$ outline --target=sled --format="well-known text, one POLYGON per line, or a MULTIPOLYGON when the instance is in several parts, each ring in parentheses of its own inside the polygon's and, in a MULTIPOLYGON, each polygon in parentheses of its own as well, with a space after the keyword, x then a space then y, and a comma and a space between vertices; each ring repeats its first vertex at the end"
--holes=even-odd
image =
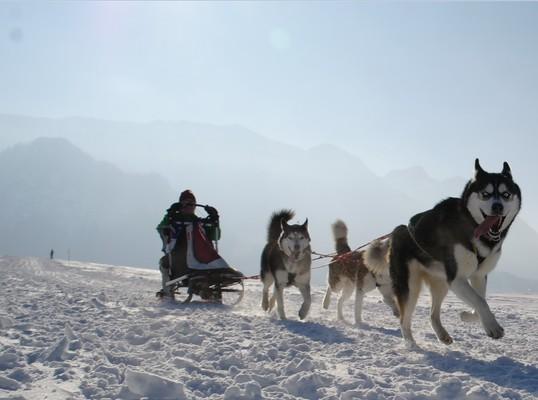
POLYGON ((237 304, 242 300, 244 293, 244 275, 239 271, 232 268, 214 270, 194 270, 182 276, 167 282, 166 285, 171 287, 175 300, 185 304, 190 303, 194 295, 198 296, 203 300, 210 302, 232 306, 237 304))
MULTIPOLYGON (((160 266, 168 268, 172 279, 166 283, 175 299, 183 303, 190 303, 194 295, 199 296, 202 300, 229 305, 235 305, 242 300, 244 293, 244 275, 239 271, 231 267, 218 253, 218 241, 220 234, 218 223, 201 220, 193 223, 182 223, 174 222, 175 226, 174 232, 184 231, 186 241, 185 248, 179 248, 175 242, 171 245, 172 247, 167 256, 161 257, 160 266), (184 259, 184 263, 177 261, 184 259)), ((156 296, 163 297, 163 291, 159 291, 156 296)))

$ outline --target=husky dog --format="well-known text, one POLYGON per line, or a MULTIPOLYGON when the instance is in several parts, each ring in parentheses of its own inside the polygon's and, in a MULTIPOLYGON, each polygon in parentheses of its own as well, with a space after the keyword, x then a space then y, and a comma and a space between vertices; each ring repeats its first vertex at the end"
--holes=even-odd
POLYGON ((269 225, 267 243, 263 250, 261 258, 261 271, 260 276, 263 284, 262 301, 262 307, 265 311, 273 309, 276 299, 278 315, 282 319, 286 319, 283 301, 283 291, 286 286, 294 285, 299 289, 303 298, 303 303, 299 311, 299 319, 304 319, 308 314, 311 303, 310 285, 311 269, 311 255, 310 238, 308 230, 308 219, 301 225, 288 225, 287 222, 294 216, 294 212, 290 210, 282 210, 272 214, 269 225), (270 300, 268 296, 269 287, 274 283, 274 293, 270 300))
MULTIPOLYGON (((323 308, 328 309, 330 302, 332 292, 342 292, 338 300, 337 307, 337 320, 345 320, 343 314, 343 305, 346 300, 350 298, 356 289, 355 300, 355 324, 358 325, 362 322, 362 307, 364 295, 377 287, 383 296, 384 302, 391 307, 395 316, 398 316, 398 310, 393 296, 392 287, 388 270, 376 272, 372 272, 367 269, 363 260, 364 255, 364 251, 354 253, 349 259, 338 259, 338 257, 329 265, 328 286, 323 302, 323 308)), ((335 248, 338 255, 342 255, 351 251, 347 239, 347 227, 343 221, 337 220, 332 226, 333 234, 335 242, 335 248)))
POLYGON ((432 209, 413 216, 408 226, 402 225, 395 228, 390 237, 390 245, 383 248, 378 244, 372 246, 367 255, 369 268, 385 269, 390 267, 390 273, 400 312, 400 320, 402 335, 410 347, 416 346, 411 331, 411 321, 423 280, 430 285, 431 297, 431 324, 439 340, 446 344, 452 343, 452 339, 441 323, 440 316, 441 304, 449 289, 458 297, 473 308, 473 312, 463 312, 460 317, 465 321, 479 319, 488 336, 497 339, 503 337, 504 331, 497 321, 485 300, 487 276, 494 268, 500 258, 502 245, 510 227, 521 207, 521 191, 513 179, 509 165, 505 161, 501 173, 490 173, 483 170, 476 158, 474 178, 467 183, 460 198, 449 198, 439 203, 432 209))

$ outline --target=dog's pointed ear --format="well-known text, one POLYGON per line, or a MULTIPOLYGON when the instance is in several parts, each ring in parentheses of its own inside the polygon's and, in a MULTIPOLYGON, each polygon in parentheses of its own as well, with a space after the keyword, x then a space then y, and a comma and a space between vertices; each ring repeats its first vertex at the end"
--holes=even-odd
POLYGON ((287 223, 287 222, 283 217, 281 220, 281 229, 284 231, 286 231, 289 226, 287 223))
POLYGON ((501 173, 501 174, 506 176, 510 178, 512 178, 511 170, 509 164, 505 161, 503 164, 503 169, 501 173))
POLYGON ((307 217, 305 221, 302 225, 302 228, 306 230, 307 230, 308 226, 308 219, 307 217))
POLYGON ((485 172, 480 165, 479 160, 477 157, 475 160, 475 178, 479 175, 484 174, 485 172))

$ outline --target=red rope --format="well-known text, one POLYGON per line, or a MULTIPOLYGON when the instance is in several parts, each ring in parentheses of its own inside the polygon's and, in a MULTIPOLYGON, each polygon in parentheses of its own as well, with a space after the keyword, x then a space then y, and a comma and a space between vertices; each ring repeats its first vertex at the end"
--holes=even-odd
POLYGON ((319 256, 312 261, 324 258, 333 257, 332 262, 318 266, 311 268, 312 269, 317 269, 325 267, 335 262, 343 262, 345 263, 353 260, 359 257, 358 250, 363 248, 375 241, 384 239, 388 238, 392 234, 386 234, 362 245, 348 252, 340 254, 335 253, 325 254, 314 252, 311 253, 319 256))
MULTIPOLYGON (((362 245, 349 252, 338 254, 335 252, 327 254, 312 251, 311 254, 319 256, 311 260, 314 261, 325 258, 333 258, 331 262, 329 263, 314 267, 310 269, 317 269, 326 267, 335 262, 348 262, 359 257, 358 250, 363 248, 375 241, 385 239, 391 236, 390 234, 386 234, 362 245)), ((260 279, 260 275, 254 275, 252 276, 242 277, 241 279, 245 280, 250 279, 260 279)))

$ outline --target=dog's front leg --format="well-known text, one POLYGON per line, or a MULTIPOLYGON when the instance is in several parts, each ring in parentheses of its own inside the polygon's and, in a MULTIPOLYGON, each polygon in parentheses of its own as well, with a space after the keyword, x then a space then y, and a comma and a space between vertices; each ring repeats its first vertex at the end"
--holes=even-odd
POLYGON ((337 319, 345 322, 343 311, 344 304, 351 296, 352 295, 355 288, 354 287, 351 283, 346 283, 342 289, 342 291, 339 297, 337 305, 337 319))
POLYGON ((308 314, 311 304, 311 300, 310 277, 310 272, 299 274, 295 277, 294 284, 299 290, 303 298, 303 303, 299 311, 299 317, 302 321, 308 314))
POLYGON ((355 325, 359 326, 362 322, 362 308, 363 304, 364 292, 362 288, 357 287, 355 297, 355 306, 354 310, 355 318, 355 325))
POLYGON ((277 311, 280 319, 285 320, 286 318, 284 307, 284 303, 283 292, 287 282, 288 276, 287 271, 282 270, 278 270, 274 277, 274 294, 270 301, 271 304, 275 299, 277 306, 277 311))
POLYGON ((285 320, 286 318, 285 312, 284 309, 283 290, 285 286, 285 285, 275 282, 273 298, 270 300, 276 299, 277 307, 277 311, 280 319, 285 320))
MULTIPOLYGON (((480 296, 484 299, 486 298, 487 275, 482 276, 474 276, 470 278, 470 284, 480 296)), ((464 311, 460 313, 460 317, 462 321, 467 322, 474 322, 479 321, 480 318, 476 309, 474 308, 472 312, 464 311)))
POLYGON ((325 296, 324 295, 323 306, 324 309, 328 309, 330 305, 331 300, 331 296, 332 290, 330 284, 328 284, 325 296))
POLYGON ((490 309, 486 301, 470 284, 466 279, 460 277, 455 279, 450 286, 451 290, 462 300, 478 312, 481 322, 488 336, 497 339, 504 336, 504 329, 499 324, 490 309))
POLYGON ((269 311, 273 308, 274 304, 274 302, 270 303, 269 298, 269 292, 270 286, 274 283, 274 279, 272 275, 273 274, 268 273, 266 274, 265 274, 262 280, 263 285, 262 294, 262 309, 265 311, 269 311))
POLYGON ((303 303, 299 311, 298 315, 301 320, 305 318, 308 314, 311 304, 311 293, 310 286, 309 284, 306 284, 302 285, 298 285, 298 288, 303 298, 303 303))
POLYGON ((388 305, 391 309, 394 316, 399 318, 400 315, 399 310, 394 298, 394 294, 392 289, 391 284, 383 284, 378 287, 379 292, 382 294, 384 303, 388 305))

